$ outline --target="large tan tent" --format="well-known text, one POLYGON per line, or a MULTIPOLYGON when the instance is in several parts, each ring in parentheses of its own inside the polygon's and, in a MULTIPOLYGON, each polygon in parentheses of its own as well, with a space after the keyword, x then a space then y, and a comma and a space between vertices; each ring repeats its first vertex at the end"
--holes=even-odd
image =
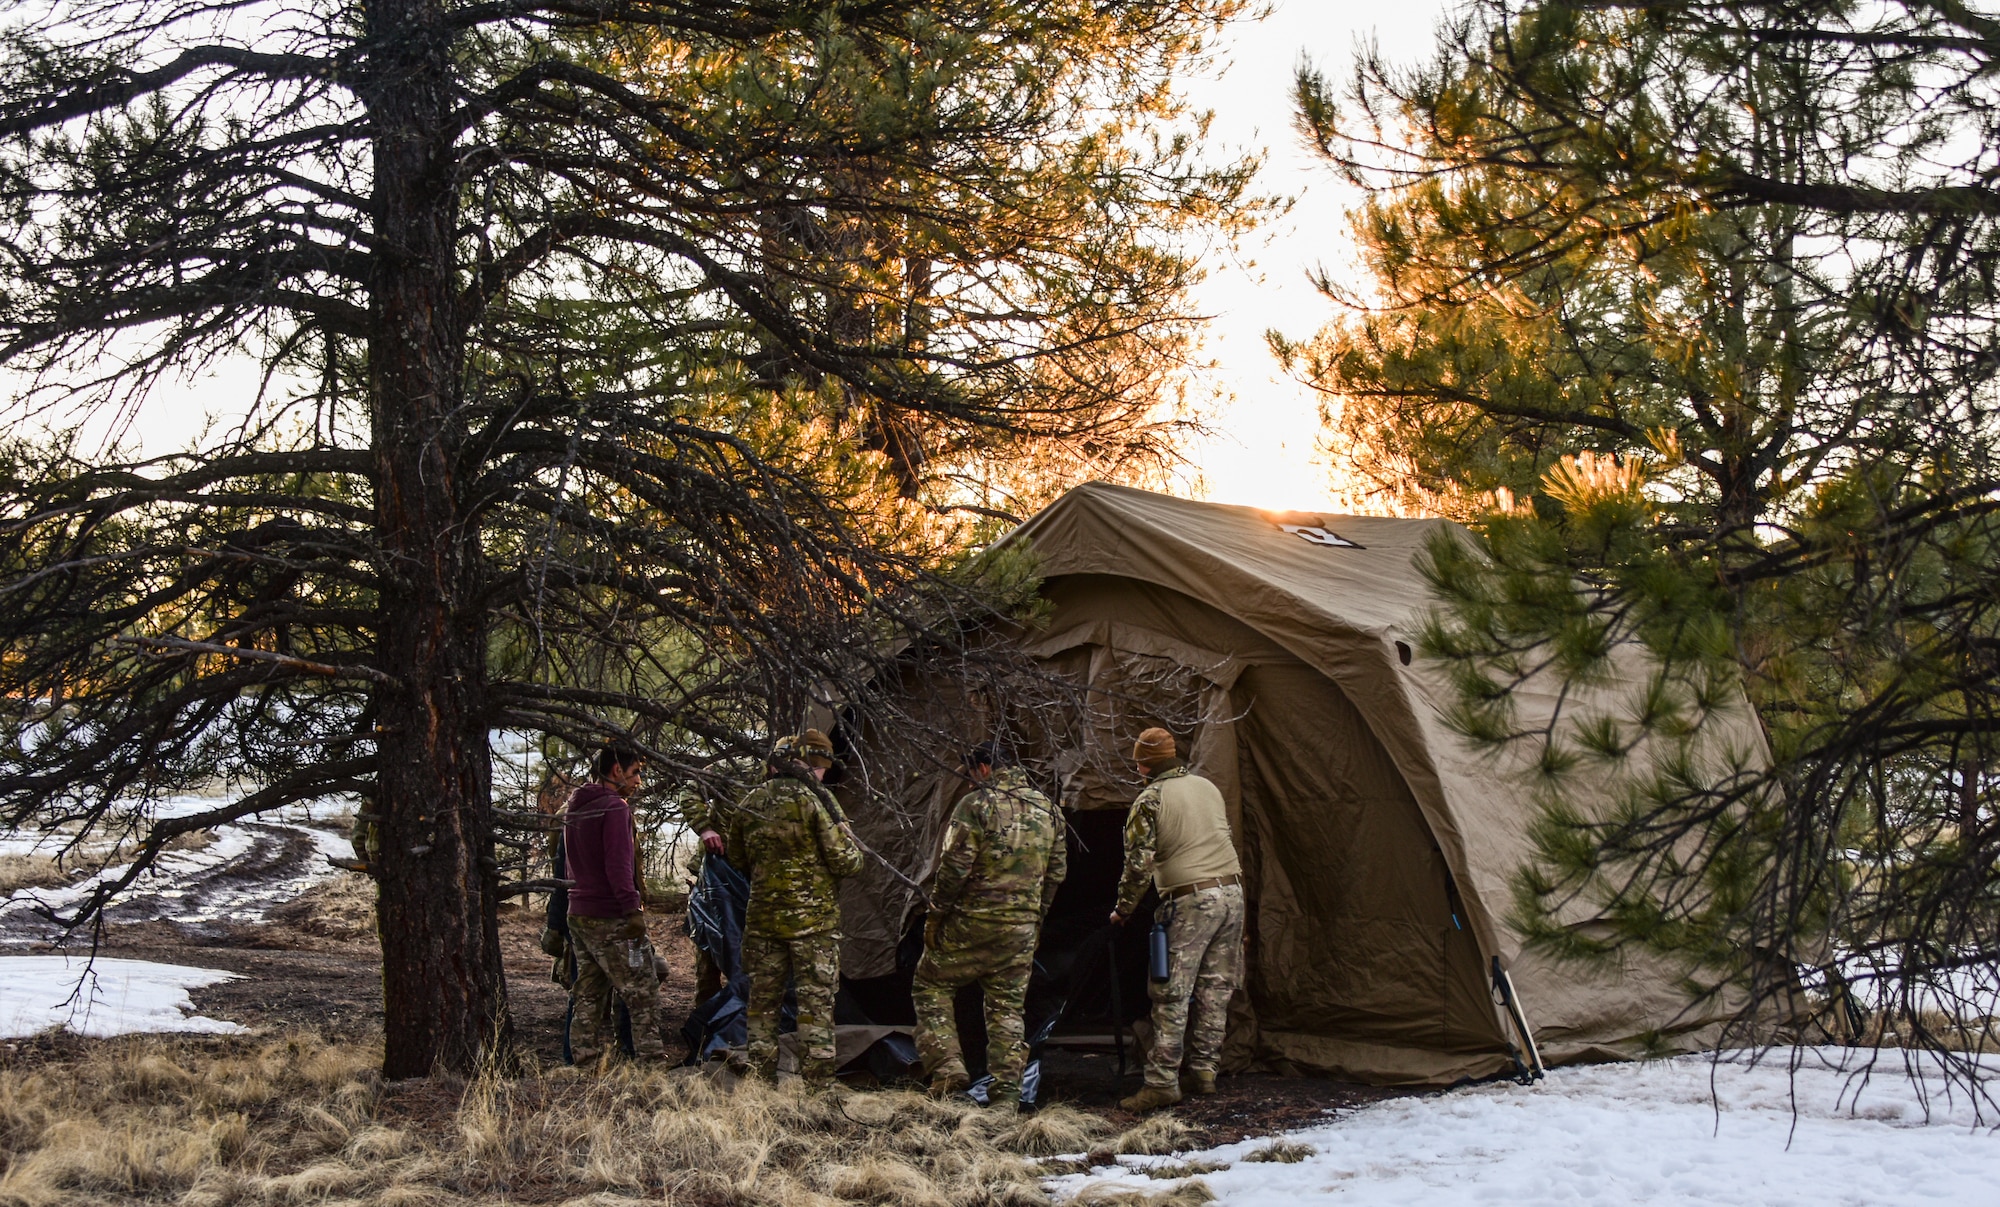
MULTIPOLYGON (((1383 1083, 1441 1083, 1508 1072, 1528 1049, 1495 990, 1495 968, 1508 971, 1526 1023, 1547 1063, 1613 1058, 1702 1042, 1712 1020, 1691 1006, 1670 970, 1631 963, 1621 971, 1586 971, 1525 952, 1505 921, 1513 878, 1528 856, 1533 805, 1522 777, 1467 747, 1443 721, 1450 685, 1411 650, 1432 601, 1417 563, 1445 521, 1266 513, 1096 483, 1074 489, 1006 538, 1032 547, 1050 607, 1048 622, 1025 638, 1037 660, 1085 681, 1109 702, 1094 751, 1044 752, 1063 775, 1063 804, 1078 817, 1127 805, 1137 785, 1106 772, 1147 715, 1140 689, 1172 684, 1186 706, 1178 724, 1197 770, 1217 782, 1230 805, 1250 902, 1247 990, 1232 1018, 1228 1059, 1383 1083)), ((867 976, 885 968, 899 921, 850 894, 847 974, 867 976)), ((1519 703, 1526 724, 1554 703, 1530 694, 1519 703)), ((1737 738, 1758 742, 1746 709, 1737 738)), ((941 813, 951 793, 941 788, 927 811, 941 813)))

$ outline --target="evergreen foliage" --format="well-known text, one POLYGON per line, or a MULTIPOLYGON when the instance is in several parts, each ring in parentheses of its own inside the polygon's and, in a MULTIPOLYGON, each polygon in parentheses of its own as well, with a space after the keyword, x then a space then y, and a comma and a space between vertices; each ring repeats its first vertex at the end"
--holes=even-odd
POLYGON ((2000 985, 2000 778, 2000 469, 1994 393, 2000 366, 2000 195, 1991 180, 2000 25, 1958 4, 1478 2, 1444 26, 1434 60, 1406 71, 1365 56, 1344 98, 1316 71, 1299 78, 1300 121, 1342 171, 1374 190, 1356 223, 1376 293, 1333 293, 1351 312, 1309 342, 1273 341, 1327 397, 1326 419, 1388 501, 1468 519, 1477 539, 1437 545, 1430 564, 1442 605, 1424 643, 1455 675, 1462 731, 1531 768, 1547 805, 1514 913, 1528 937, 1580 958, 1647 950, 1682 960, 1695 986, 1732 1004, 1742 1035, 1852 1036, 1874 1009, 1909 1041, 1948 1049, 1990 1032, 1979 1008, 2000 985), (1511 704, 1525 692, 1557 694, 1562 718, 1545 732, 1522 732, 1511 704), (1732 742, 1746 695, 1765 740, 1732 742))
POLYGON ((322 0, 262 3, 71 0, 12 14, 0 34, 0 355, 52 436, 17 429, 0 465, 0 689, 11 739, 0 755, 0 821, 133 829, 145 837, 141 858, 66 918, 80 926, 175 833, 293 801, 357 793, 376 824, 390 1075, 472 1067, 507 1033, 497 945, 489 735, 505 727, 582 746, 616 733, 641 741, 659 779, 695 776, 796 726, 813 703, 860 701, 882 657, 940 651, 1021 600, 1028 573, 955 554, 1074 475, 1133 476, 1159 464, 1176 417, 1170 386, 1189 344, 1190 231, 1226 234, 1251 216, 1245 164, 1201 165, 1171 77, 1239 6, 1234 0, 820 3, 650 0, 322 0), (243 427, 143 458, 89 439, 161 377, 248 353, 269 370, 267 391, 243 427), (226 807, 160 821, 157 800, 220 782, 255 789, 226 807))

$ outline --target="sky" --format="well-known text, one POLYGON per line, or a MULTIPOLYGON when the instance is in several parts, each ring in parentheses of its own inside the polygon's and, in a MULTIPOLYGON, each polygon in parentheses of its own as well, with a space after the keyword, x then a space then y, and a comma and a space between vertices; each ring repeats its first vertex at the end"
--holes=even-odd
POLYGON ((1291 211, 1245 241, 1235 254, 1212 254, 1198 303, 1211 318, 1206 353, 1218 363, 1216 385, 1234 397, 1212 412, 1216 435, 1182 450, 1199 474, 1185 486, 1188 493, 1214 501, 1302 511, 1336 510, 1336 478, 1321 448, 1318 403, 1311 390, 1286 376, 1269 350, 1263 334, 1273 327, 1294 338, 1307 337, 1335 316, 1335 307, 1312 287, 1307 274, 1318 264, 1340 272, 1350 255, 1346 212, 1359 198, 1301 140, 1292 127, 1291 85, 1300 59, 1310 59, 1338 80, 1349 74, 1357 44, 1371 38, 1391 60, 1409 62, 1427 56, 1442 0, 1402 0, 1388 4, 1363 4, 1348 0, 1280 0, 1260 23, 1240 23, 1227 35, 1214 73, 1187 81, 1190 100, 1213 111, 1212 144, 1264 149, 1267 161, 1258 181, 1259 190, 1295 197, 1291 211))
MULTIPOLYGON (((1307 511, 1335 510, 1336 483, 1321 446, 1317 402, 1309 389, 1283 375, 1263 336, 1274 327, 1295 338, 1309 336, 1335 314, 1332 304, 1313 290, 1307 275, 1319 263, 1338 269, 1349 257, 1346 210, 1359 198, 1307 149, 1293 130, 1290 92, 1295 66, 1308 57, 1339 78, 1349 71, 1358 42, 1373 38, 1392 59, 1407 61, 1427 53, 1443 0, 1405 0, 1387 5, 1338 0, 1277 0, 1262 21, 1238 21, 1223 35, 1211 71, 1185 81, 1191 102, 1214 113, 1209 140, 1221 155, 1250 150, 1266 156, 1255 191, 1294 198, 1291 210, 1235 247, 1212 250, 1196 304, 1211 318, 1204 352, 1218 367, 1200 386, 1219 391, 1223 399, 1208 411, 1214 434, 1182 448, 1190 470, 1175 492, 1222 502, 1307 511)), ((257 390, 257 370, 247 359, 235 358, 192 380, 160 382, 138 414, 131 433, 148 452, 181 447, 210 419, 240 416, 257 390)))

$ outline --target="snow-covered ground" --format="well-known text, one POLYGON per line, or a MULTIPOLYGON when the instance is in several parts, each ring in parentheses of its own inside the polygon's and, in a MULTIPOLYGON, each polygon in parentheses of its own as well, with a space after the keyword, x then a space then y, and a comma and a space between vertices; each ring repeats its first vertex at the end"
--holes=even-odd
POLYGON ((52 956, 0 956, 0 1038, 21 1038, 59 1027, 90 1037, 106 1037, 138 1032, 238 1033, 246 1029, 235 1023, 197 1015, 188 990, 238 978, 235 973, 125 959, 52 956))
MULTIPOLYGON (((120 894, 107 911, 107 919, 120 923, 168 920, 189 927, 251 924, 264 920, 270 909, 291 900, 339 872, 326 857, 352 857, 352 846, 345 834, 320 824, 337 811, 337 806, 300 804, 214 828, 214 841, 199 849, 164 851, 153 867, 120 894)), ((117 879, 129 865, 121 862, 83 879, 59 887, 21 890, 0 903, 0 946, 20 946, 59 940, 62 930, 36 914, 37 905, 63 912, 80 901, 101 881, 117 879)), ((71 837, 60 832, 0 834, 0 854, 56 854, 71 837)), ((154 817, 167 817, 214 809, 225 803, 221 797, 185 797, 161 802, 150 811, 154 817)))
POLYGON ((1836 1049, 1810 1053, 1794 1079, 1786 1070, 1786 1052, 1755 1068, 1736 1058, 1714 1067, 1707 1057, 1553 1070, 1539 1087, 1497 1084, 1381 1103, 1285 1137, 1316 1151, 1295 1164, 1244 1160, 1272 1142, 1267 1137, 1173 1158, 1123 1158, 1125 1165, 1051 1180, 1062 1197, 1099 1185, 1159 1192, 1177 1183, 1145 1177, 1143 1167, 1196 1160, 1229 1165, 1200 1177, 1227 1207, 1313 1207, 1318 1204, 1444 1207, 1564 1203, 1705 1207, 1721 1203, 1781 1207, 2000 1203, 2000 1135, 1986 1129, 2000 1120, 1932 1080, 1927 1094, 1905 1079, 1901 1052, 1882 1052, 1871 1078, 1850 1077, 1833 1063, 1854 1054, 1836 1049))

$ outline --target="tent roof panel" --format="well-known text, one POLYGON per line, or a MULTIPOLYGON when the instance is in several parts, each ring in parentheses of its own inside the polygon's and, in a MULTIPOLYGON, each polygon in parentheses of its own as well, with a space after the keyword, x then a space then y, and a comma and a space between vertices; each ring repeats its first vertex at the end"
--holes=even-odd
POLYGON ((1257 599, 1206 600, 1235 616, 1257 602, 1316 613, 1324 622, 1368 632, 1405 631, 1428 604, 1427 586, 1415 562, 1433 536, 1454 526, 1443 520, 1272 512, 1245 507, 1197 502, 1095 481, 1077 487, 1017 529, 1007 540, 1028 540, 1036 547, 1046 576, 1080 573, 1117 574, 1156 582, 1205 599, 1200 582, 1248 587, 1257 599), (1330 537, 1349 544, 1325 543, 1330 537))

